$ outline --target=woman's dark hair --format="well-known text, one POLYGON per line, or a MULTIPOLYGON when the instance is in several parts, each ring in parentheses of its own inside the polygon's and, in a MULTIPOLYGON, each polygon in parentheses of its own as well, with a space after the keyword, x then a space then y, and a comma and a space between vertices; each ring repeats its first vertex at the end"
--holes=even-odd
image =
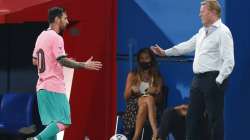
MULTIPOLYGON (((140 56, 145 53, 146 54, 148 54, 150 56, 151 62, 152 67, 157 67, 157 62, 154 54, 151 49, 147 48, 143 48, 139 50, 137 54, 137 61, 138 65, 140 61, 140 56)), ((138 67, 140 67, 139 64, 138 67)))
POLYGON ((54 22, 56 17, 57 17, 61 18, 63 14, 65 11, 65 9, 61 7, 53 7, 49 9, 48 12, 48 20, 49 24, 53 23, 54 22))
MULTIPOLYGON (((149 73, 151 77, 152 76, 154 80, 155 85, 156 84, 160 81, 161 81, 161 77, 160 73, 158 69, 158 65, 154 54, 151 50, 150 48, 143 48, 139 50, 136 57, 137 62, 137 66, 133 71, 134 74, 138 76, 136 77, 140 77, 142 72, 143 72, 143 69, 140 64, 140 56, 143 54, 148 54, 151 60, 151 65, 149 69, 149 73)), ((136 81, 139 80, 138 78, 136 81)))

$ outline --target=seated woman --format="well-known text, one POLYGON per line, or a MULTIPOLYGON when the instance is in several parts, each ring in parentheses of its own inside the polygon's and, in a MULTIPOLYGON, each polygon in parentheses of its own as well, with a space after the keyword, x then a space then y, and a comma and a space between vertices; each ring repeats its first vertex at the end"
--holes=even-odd
POLYGON ((137 55, 137 61, 138 65, 136 69, 128 74, 127 79, 125 90, 125 98, 127 105, 126 111, 124 117, 124 122, 126 127, 125 129, 125 133, 135 127, 134 135, 132 140, 138 140, 145 122, 148 117, 153 134, 152 139, 155 140, 157 139, 157 129, 156 110, 157 98, 160 95, 162 87, 162 79, 158 70, 156 60, 151 50, 147 48, 144 48, 139 51, 137 55))
MULTIPOLYGON (((158 132, 158 140, 165 140, 167 136, 171 133, 173 136, 175 140, 185 140, 186 126, 186 118, 188 107, 188 105, 187 104, 183 104, 172 108, 166 108, 164 112, 161 119, 160 126, 158 132)), ((201 131, 202 136, 202 140, 209 140, 209 135, 207 123, 207 117, 205 113, 204 116, 201 121, 202 128, 204 128, 201 131)))

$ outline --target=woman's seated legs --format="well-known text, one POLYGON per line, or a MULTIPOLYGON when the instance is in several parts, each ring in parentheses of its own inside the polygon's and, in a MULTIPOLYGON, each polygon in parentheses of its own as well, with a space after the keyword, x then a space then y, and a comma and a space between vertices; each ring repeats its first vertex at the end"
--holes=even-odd
POLYGON ((153 96, 148 96, 144 97, 145 102, 146 101, 148 109, 148 116, 151 127, 153 131, 153 137, 156 138, 157 136, 157 124, 156 111, 156 107, 155 100, 153 96))
POLYGON ((147 117, 148 111, 146 102, 141 98, 139 98, 138 101, 138 111, 136 116, 135 131, 134 135, 132 140, 138 140, 138 139, 140 135, 145 122, 147 117))

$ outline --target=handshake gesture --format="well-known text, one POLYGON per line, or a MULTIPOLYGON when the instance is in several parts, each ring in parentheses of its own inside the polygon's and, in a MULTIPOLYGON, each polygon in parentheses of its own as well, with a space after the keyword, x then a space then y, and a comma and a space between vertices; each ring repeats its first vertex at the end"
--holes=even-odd
POLYGON ((159 56, 166 56, 165 51, 157 44, 154 45, 149 48, 153 51, 154 55, 155 54, 159 56))
POLYGON ((85 62, 80 62, 80 66, 81 64, 83 68, 90 70, 100 70, 102 67, 102 63, 99 61, 93 61, 93 57, 91 57, 85 62))

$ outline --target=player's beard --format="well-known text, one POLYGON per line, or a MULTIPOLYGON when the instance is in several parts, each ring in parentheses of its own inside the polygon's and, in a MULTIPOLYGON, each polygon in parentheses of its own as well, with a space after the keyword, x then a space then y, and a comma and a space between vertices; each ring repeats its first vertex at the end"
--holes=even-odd
POLYGON ((61 25, 60 30, 58 34, 62 36, 63 36, 64 31, 66 27, 67 26, 62 26, 61 25))

